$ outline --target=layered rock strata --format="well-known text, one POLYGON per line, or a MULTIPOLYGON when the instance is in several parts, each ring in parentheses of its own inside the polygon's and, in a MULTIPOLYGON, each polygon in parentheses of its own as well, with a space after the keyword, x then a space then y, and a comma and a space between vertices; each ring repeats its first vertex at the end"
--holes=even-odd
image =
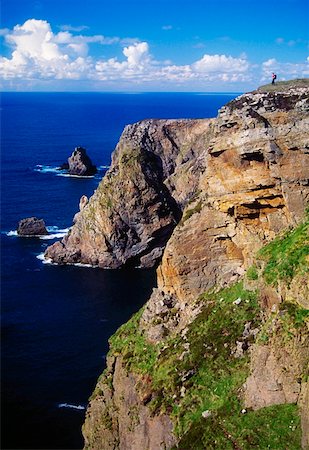
MULTIPOLYGON (((86 449, 167 449, 179 444, 181 448, 195 448, 188 428, 177 436, 171 418, 180 405, 186 405, 186 394, 193 385, 189 381, 199 370, 196 363, 176 376, 177 367, 172 367, 167 375, 176 380, 172 393, 160 390, 151 377, 164 381, 154 358, 159 358, 162 365, 178 350, 177 363, 180 368, 187 357, 190 362, 190 346, 204 327, 201 315, 207 320, 216 309, 228 312, 237 318, 237 307, 248 303, 248 317, 242 315, 243 328, 232 336, 227 326, 217 331, 221 352, 225 352, 232 366, 236 358, 244 357, 244 368, 248 362, 245 352, 250 348, 251 373, 243 387, 243 404, 255 410, 282 403, 301 404, 303 426, 303 446, 307 445, 308 415, 305 411, 308 397, 306 384, 303 379, 308 358, 308 336, 295 325, 290 345, 286 343, 285 329, 296 314, 278 310, 281 302, 291 301, 306 308, 308 295, 304 273, 300 271, 288 284, 281 281, 276 289, 259 284, 260 306, 270 330, 276 326, 278 337, 274 331, 269 332, 269 342, 253 342, 260 329, 250 329, 252 322, 261 327, 264 319, 257 317, 257 305, 250 311, 250 293, 243 291, 243 297, 229 299, 226 293, 215 299, 209 294, 204 304, 202 294, 238 283, 252 264, 259 249, 282 231, 301 223, 309 197, 309 108, 308 89, 303 87, 279 92, 257 92, 240 96, 221 109, 216 119, 194 120, 148 120, 126 127, 114 154, 112 166, 92 198, 81 200, 81 210, 69 235, 48 249, 46 255, 59 263, 79 261, 112 268, 128 265, 148 267, 162 260, 157 270, 158 286, 140 314, 124 332, 108 359, 108 368, 98 384, 89 406, 83 431, 86 449), (158 398, 165 404, 164 396, 171 397, 164 408, 155 406, 158 398), (144 352, 149 352, 149 375, 143 359, 144 352), (266 371, 260 371, 262 363, 266 371)), ((218 432, 232 448, 241 448, 208 408, 201 417, 221 426, 218 432)), ((201 358, 219 357, 215 343, 206 341, 202 346, 201 358)), ((198 428, 202 434, 206 426, 204 421, 198 428)), ((193 405, 199 406, 199 399, 193 396, 193 405)))

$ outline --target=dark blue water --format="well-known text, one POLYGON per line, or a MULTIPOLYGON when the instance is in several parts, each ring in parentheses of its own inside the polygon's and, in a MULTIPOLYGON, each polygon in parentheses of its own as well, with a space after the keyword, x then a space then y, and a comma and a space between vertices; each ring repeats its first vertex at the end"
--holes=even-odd
POLYGON ((6 234, 15 230, 20 219, 29 216, 41 216, 52 230, 65 229, 72 224, 72 218, 77 211, 81 194, 91 195, 110 162, 111 154, 125 125, 146 118, 198 118, 215 116, 219 107, 237 95, 159 94, 40 93, 4 93, 1 98, 1 266, 2 289, 1 293, 2 315, 2 448, 35 449, 69 449, 82 448, 81 426, 84 419, 84 409, 75 407, 85 407, 99 375, 105 367, 105 355, 108 350, 107 338, 146 301, 155 283, 155 273, 151 270, 125 270, 113 271, 70 266, 64 267, 45 265, 36 257, 53 241, 12 236, 6 234), (53 169, 65 161, 75 147, 79 145, 85 147, 93 161, 100 169, 99 175, 91 179, 79 179, 60 176, 53 169))

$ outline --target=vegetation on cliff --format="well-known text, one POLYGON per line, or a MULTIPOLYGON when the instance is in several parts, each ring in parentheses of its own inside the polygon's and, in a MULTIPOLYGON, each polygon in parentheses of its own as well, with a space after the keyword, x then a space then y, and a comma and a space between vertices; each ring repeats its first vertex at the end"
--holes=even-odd
POLYGON ((308 445, 308 367, 309 354, 308 311, 308 217, 303 221, 308 192, 307 153, 307 130, 308 93, 305 88, 286 86, 284 91, 250 93, 237 98, 221 109, 215 121, 195 123, 193 135, 185 123, 174 124, 165 140, 166 123, 161 123, 160 133, 155 134, 160 140, 148 139, 155 124, 137 124, 130 132, 130 140, 143 135, 142 146, 149 150, 156 143, 156 155, 163 161, 167 178, 163 181, 183 211, 182 219, 175 227, 164 249, 162 260, 157 272, 158 283, 146 305, 111 337, 106 371, 99 381, 90 403, 84 428, 85 448, 95 450, 103 448, 162 449, 221 449, 280 448, 299 449, 308 445), (175 169, 184 135, 193 151, 188 153, 189 163, 183 162, 175 169), (190 175, 190 182, 183 178, 184 168, 190 175))
MULTIPOLYGON (((200 312, 194 321, 178 335, 171 336, 157 345, 149 344, 139 327, 139 322, 143 309, 136 314, 110 338, 110 358, 121 355, 126 371, 136 374, 140 382, 136 385, 153 415, 168 414, 173 421, 179 449, 219 449, 280 448, 299 449, 301 438, 300 418, 297 404, 279 404, 255 410, 244 406, 244 384, 250 373, 250 346, 268 343, 275 348, 291 347, 297 341, 308 339, 308 329, 309 311, 287 301, 282 303, 279 308, 267 313, 261 307, 259 285, 262 279, 275 284, 276 276, 284 276, 286 282, 290 282, 295 274, 308 269, 308 249, 307 220, 263 248, 257 257, 264 259, 264 267, 256 270, 258 280, 255 290, 246 290, 242 282, 223 289, 206 292, 197 299, 200 312), (147 375, 147 396, 144 390, 147 375)), ((308 375, 305 369, 299 382, 305 381, 308 375)), ((105 382, 111 374, 105 373, 105 382)))

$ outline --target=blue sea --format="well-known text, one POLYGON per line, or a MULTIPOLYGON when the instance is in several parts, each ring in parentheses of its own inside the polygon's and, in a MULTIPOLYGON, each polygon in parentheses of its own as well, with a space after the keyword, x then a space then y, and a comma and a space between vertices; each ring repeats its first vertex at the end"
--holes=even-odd
POLYGON ((72 266, 64 267, 44 264, 40 258, 47 246, 63 235, 72 224, 72 218, 77 211, 80 197, 84 194, 91 196, 110 164, 111 155, 125 125, 147 118, 203 118, 216 116, 218 109, 238 94, 145 93, 137 94, 107 93, 2 93, 1 98, 1 265, 2 401, 2 449, 81 449, 83 445, 81 430, 88 398, 94 389, 97 378, 104 369, 109 337, 123 323, 146 301, 155 285, 155 270, 109 270, 72 266), (55 169, 71 155, 76 146, 83 146, 100 172, 93 178, 69 178, 55 169), (43 218, 50 232, 49 239, 16 237, 17 221, 28 216, 43 218))

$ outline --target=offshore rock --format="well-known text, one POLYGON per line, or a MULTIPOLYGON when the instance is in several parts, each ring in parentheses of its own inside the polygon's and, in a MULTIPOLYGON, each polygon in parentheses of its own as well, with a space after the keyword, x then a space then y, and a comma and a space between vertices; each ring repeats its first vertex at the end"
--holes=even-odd
POLYGON ((47 235, 48 233, 43 219, 39 219, 35 217, 29 217, 31 218, 27 218, 23 219, 19 222, 17 231, 18 235, 23 236, 34 236, 47 235))
POLYGON ((86 149, 80 147, 76 147, 72 154, 68 159, 68 163, 60 167, 67 169, 70 175, 81 176, 91 176, 97 173, 97 169, 95 165, 93 165, 91 160, 87 154, 86 149))

